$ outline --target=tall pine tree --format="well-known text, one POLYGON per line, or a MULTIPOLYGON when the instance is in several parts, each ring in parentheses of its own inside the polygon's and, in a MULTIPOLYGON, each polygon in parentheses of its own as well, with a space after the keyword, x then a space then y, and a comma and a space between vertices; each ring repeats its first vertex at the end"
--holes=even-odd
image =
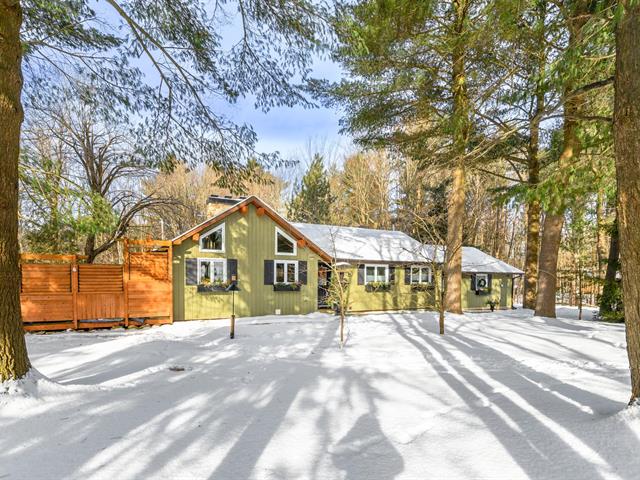
POLYGON ((324 167, 323 157, 319 154, 315 154, 307 170, 300 183, 297 187, 291 200, 287 207, 289 219, 293 221, 324 224, 329 222, 330 218, 330 210, 332 200, 328 175, 324 167))

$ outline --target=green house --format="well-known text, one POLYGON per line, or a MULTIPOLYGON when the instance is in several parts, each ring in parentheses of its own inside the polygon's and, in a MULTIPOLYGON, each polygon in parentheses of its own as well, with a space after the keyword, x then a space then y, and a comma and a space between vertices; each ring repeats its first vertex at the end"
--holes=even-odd
MULTIPOLYGON (((421 243, 402 232, 289 222, 256 196, 243 199, 211 196, 208 204, 211 208, 208 220, 173 239, 174 320, 214 319, 230 317, 232 308, 232 294, 226 289, 234 281, 239 289, 233 298, 236 315, 244 317, 274 314, 305 314, 329 307, 327 295, 336 264, 349 274, 350 311, 354 312, 434 308, 434 282, 440 281, 436 271, 440 261, 438 249, 421 243)), ((521 271, 474 248, 463 247, 463 309, 486 309, 490 299, 500 308, 511 308, 513 299, 513 280, 521 271)))

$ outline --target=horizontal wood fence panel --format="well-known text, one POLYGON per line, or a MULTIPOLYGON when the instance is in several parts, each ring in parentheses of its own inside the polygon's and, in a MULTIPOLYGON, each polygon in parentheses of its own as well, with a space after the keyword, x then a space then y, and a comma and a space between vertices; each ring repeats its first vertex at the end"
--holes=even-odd
POLYGON ((102 319, 124 318, 125 314, 124 292, 118 294, 110 293, 78 293, 77 298, 77 316, 78 320, 102 319))
POLYGON ((88 264, 84 265, 79 265, 79 281, 78 292, 121 292, 124 290, 123 271, 122 265, 101 265, 88 264))
POLYGON ((124 242, 125 264, 78 264, 80 257, 72 255, 56 255, 22 254, 21 301, 22 315, 25 331, 70 329, 107 328, 119 326, 172 323, 173 311, 171 268, 171 243, 148 240, 143 242, 132 242, 135 248, 145 248, 154 250, 149 252, 131 252, 128 241, 124 242), (56 261, 61 263, 26 263, 31 261, 52 262, 56 261), (165 251, 157 251, 160 246, 165 251))
POLYGON ((70 320, 73 318, 73 293, 70 293, 50 295, 52 294, 22 294, 21 299, 21 305, 22 317, 24 322, 44 322, 70 320))
POLYGON ((23 264, 21 275, 21 292, 27 293, 71 292, 71 265, 37 264, 23 264))

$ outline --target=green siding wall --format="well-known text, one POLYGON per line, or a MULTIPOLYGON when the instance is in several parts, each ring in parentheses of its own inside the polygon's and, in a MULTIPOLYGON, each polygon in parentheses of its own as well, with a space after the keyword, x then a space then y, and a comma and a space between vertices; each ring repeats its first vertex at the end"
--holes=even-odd
POLYGON ((512 308, 512 284, 513 280, 511 276, 507 274, 492 274, 491 288, 491 292, 488 294, 475 295, 477 294, 471 290, 471 275, 463 275, 462 296, 462 305, 463 309, 487 309, 491 308, 486 304, 489 299, 497 301, 500 308, 512 308))
POLYGON ((190 238, 174 246, 173 269, 174 295, 174 317, 176 321, 183 320, 228 318, 231 314, 231 293, 223 292, 198 293, 196 286, 185 286, 185 258, 232 258, 238 260, 238 287, 242 290, 236 293, 236 315, 244 317, 274 314, 276 309, 280 309, 282 314, 305 314, 317 310, 317 268, 319 257, 308 248, 298 248, 296 256, 286 255, 275 255, 275 223, 266 215, 258 216, 254 206, 250 205, 247 214, 237 212, 224 219, 225 227, 225 253, 214 253, 200 252, 198 244, 190 238), (306 260, 308 265, 307 284, 302 286, 300 292, 274 292, 272 285, 264 285, 264 260, 306 260))
MULTIPOLYGON (((382 310, 429 309, 434 308, 434 291, 422 292, 412 292, 410 285, 404 284, 404 267, 395 267, 395 283, 388 292, 366 292, 364 285, 357 285, 357 271, 355 266, 352 270, 350 289, 350 308, 352 312, 382 310)), ((463 274, 462 297, 462 309, 490 309, 486 302, 490 299, 498 301, 500 308, 512 308, 512 279, 510 275, 492 274, 492 289, 490 294, 484 295, 477 295, 471 289, 471 277, 463 274)), ((441 275, 436 275, 437 280, 441 275)))
POLYGON ((410 285, 405 284, 404 277, 404 267, 400 266, 396 267, 389 267, 395 269, 395 281, 390 290, 385 292, 367 292, 364 285, 358 285, 357 280, 357 268, 355 265, 351 270, 350 293, 349 291, 350 303, 350 311, 356 312, 361 311, 390 310, 421 309, 426 309, 433 308, 434 304, 434 294, 433 290, 422 292, 416 292, 412 290, 410 285))

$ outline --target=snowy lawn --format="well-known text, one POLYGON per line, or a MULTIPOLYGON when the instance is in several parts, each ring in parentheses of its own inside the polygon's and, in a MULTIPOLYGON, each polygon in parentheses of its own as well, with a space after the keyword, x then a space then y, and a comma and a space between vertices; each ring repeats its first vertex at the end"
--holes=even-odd
MULTIPOLYGON (((249 479, 521 479, 640 479, 640 413, 623 409, 630 393, 623 327, 584 320, 532 318, 529 310, 448 317, 446 337, 439 337, 434 313, 374 314, 349 318, 349 341, 342 351, 336 343, 338 322, 332 317, 318 314, 302 317, 262 317, 238 322, 236 340, 229 340, 227 322, 188 322, 144 330, 28 335, 28 344, 34 366, 47 378, 12 386, 13 394, 0 395, 0 479, 249 479)), ((578 310, 562 307, 560 315, 574 317, 578 310)))

